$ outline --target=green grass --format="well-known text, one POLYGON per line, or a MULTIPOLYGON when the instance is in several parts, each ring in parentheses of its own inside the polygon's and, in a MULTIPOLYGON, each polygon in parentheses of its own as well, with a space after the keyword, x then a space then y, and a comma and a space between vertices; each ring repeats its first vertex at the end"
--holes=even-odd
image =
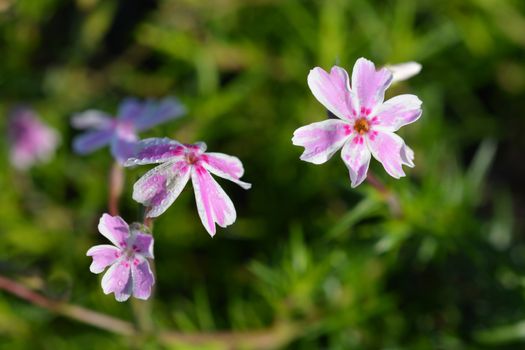
MULTIPOLYGON (((70 144, 76 133, 68 123, 72 114, 92 107, 114 113, 121 99, 128 96, 147 97, 178 96, 188 108, 187 116, 140 135, 170 137, 186 143, 204 140, 209 150, 236 155, 245 163, 245 180, 254 184, 249 192, 220 180, 237 207, 238 221, 211 239, 199 221, 191 189, 186 189, 170 209, 155 222, 157 285, 150 315, 154 333, 132 337, 122 336, 68 319, 0 291, 0 349, 173 349, 220 349, 239 333, 241 348, 340 349, 517 349, 525 346, 525 246, 523 238, 523 175, 525 76, 525 3, 519 0, 325 1, 227 0, 218 1, 0 0, 0 109, 4 114, 14 103, 28 103, 63 135, 60 149, 53 161, 22 174, 8 167, 8 139, 2 138, 0 182, 0 272, 52 299, 86 307, 133 323, 139 322, 130 302, 120 303, 101 292, 100 277, 90 273, 86 249, 103 241, 96 228, 100 215, 107 210, 107 177, 112 162, 107 148, 84 157, 73 154, 70 144), (421 120, 399 131, 416 153, 415 165, 401 181, 389 177, 375 160, 370 167, 398 200, 402 215, 393 215, 386 198, 367 183, 351 190, 347 170, 338 155, 320 167, 298 160, 302 150, 290 144, 294 129, 325 118, 325 112, 309 91, 305 78, 312 67, 340 65, 350 70, 357 58, 364 56, 380 65, 415 60, 424 65, 421 74, 388 90, 388 96, 411 92, 422 98, 424 111, 421 120), (191 347, 191 341, 169 345, 156 333, 167 329, 193 334, 227 332, 226 338, 215 336, 191 347), (252 335, 262 329, 268 343, 252 335)), ((140 220, 141 207, 131 199, 132 183, 150 167, 126 170, 126 186, 121 202, 121 214, 127 221, 140 220)))

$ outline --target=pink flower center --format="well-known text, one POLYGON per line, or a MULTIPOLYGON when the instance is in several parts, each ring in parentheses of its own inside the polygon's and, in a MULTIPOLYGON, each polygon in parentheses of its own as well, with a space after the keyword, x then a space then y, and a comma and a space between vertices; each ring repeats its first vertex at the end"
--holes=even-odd
POLYGON ((125 140, 131 141, 135 141, 137 137, 135 134, 134 126, 132 122, 128 121, 117 121, 116 126, 116 131, 119 136, 125 140))
POLYGON ((354 125, 354 130, 361 135, 368 133, 368 132, 370 129, 370 125, 368 121, 365 117, 358 118, 354 125))
POLYGON ((140 253, 141 251, 139 247, 137 245, 133 244, 131 247, 125 246, 124 247, 123 252, 124 256, 128 259, 130 259, 134 258, 135 254, 140 253))
POLYGON ((186 156, 186 159, 187 163, 192 165, 196 163, 199 159, 199 157, 193 152, 188 152, 186 156))

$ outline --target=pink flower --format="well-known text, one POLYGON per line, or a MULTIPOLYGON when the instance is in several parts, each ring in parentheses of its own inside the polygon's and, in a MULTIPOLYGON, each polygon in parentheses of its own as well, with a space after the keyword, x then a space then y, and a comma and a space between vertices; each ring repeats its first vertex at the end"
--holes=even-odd
POLYGON ((37 162, 46 162, 51 159, 59 142, 59 134, 53 129, 41 122, 35 112, 25 107, 17 107, 10 113, 8 129, 8 134, 10 145, 10 161, 13 166, 21 170, 25 170, 29 168, 37 162))
POLYGON ((236 219, 236 213, 233 203, 216 181, 212 177, 210 173, 234 182, 245 189, 251 188, 251 184, 239 180, 242 176, 244 171, 241 161, 235 157, 220 153, 204 153, 206 149, 206 144, 202 142, 190 145, 184 145, 167 138, 150 138, 139 142, 133 157, 127 160, 124 165, 127 166, 158 163, 162 164, 149 171, 134 184, 133 199, 147 207, 146 216, 151 217, 156 217, 164 213, 179 195, 191 177, 194 190, 198 212, 204 226, 211 236, 215 236, 216 230, 215 223, 222 227, 230 226, 236 219))
POLYGON ((131 154, 134 144, 138 139, 137 133, 151 128, 166 121, 179 117, 185 113, 185 109, 178 101, 173 98, 166 98, 160 101, 147 100, 143 102, 130 98, 123 101, 120 106, 116 118, 112 118, 107 114, 103 112, 95 110, 88 110, 82 113, 75 115, 72 119, 72 124, 75 128, 82 129, 90 129, 92 130, 74 138, 73 147, 76 152, 80 154, 86 154, 98 149, 109 144, 113 157, 121 163, 125 161, 131 154))
POLYGON ((139 299, 148 299, 150 296, 154 278, 147 259, 153 259, 153 237, 141 231, 140 224, 134 224, 130 227, 121 217, 103 214, 98 225, 98 229, 101 234, 111 241, 112 245, 98 245, 91 248, 87 251, 87 255, 92 257, 93 261, 90 267, 90 271, 97 274, 102 272, 110 265, 102 280, 102 288, 105 294, 114 293, 116 301, 126 301, 131 295, 139 299))
POLYGON ((341 156, 349 171, 352 187, 358 186, 366 177, 372 154, 383 166, 389 175, 395 178, 405 176, 402 165, 413 167, 413 152, 395 132, 404 125, 412 123, 421 116, 421 101, 414 95, 405 94, 397 96, 384 102, 384 95, 392 80, 392 73, 386 68, 376 71, 374 64, 361 57, 355 64, 352 75, 351 87, 347 71, 335 65, 329 73, 318 67, 311 70, 308 79, 308 84, 315 97, 331 112, 338 118, 321 121, 297 129, 292 139, 293 144, 306 148, 299 159, 316 164, 322 164, 332 157, 335 152, 342 148, 341 156))

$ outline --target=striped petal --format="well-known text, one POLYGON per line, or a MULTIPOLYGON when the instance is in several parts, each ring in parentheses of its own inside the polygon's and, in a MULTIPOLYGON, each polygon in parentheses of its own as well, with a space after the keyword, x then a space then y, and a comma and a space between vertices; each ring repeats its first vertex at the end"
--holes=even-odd
POLYGON ((402 138, 393 133, 377 131, 373 138, 368 138, 368 143, 373 156, 382 164, 387 173, 393 177, 398 179, 401 177, 406 176, 401 166, 411 161, 410 156, 407 152, 405 144, 402 138))
POLYGON ((123 259, 118 261, 110 267, 103 277, 101 283, 103 291, 106 294, 114 293, 116 300, 121 302, 126 300, 130 297, 132 292, 133 286, 130 276, 130 272, 131 268, 130 263, 126 260, 123 259))
POLYGON ((390 85, 392 80, 392 73, 387 68, 383 68, 377 71, 373 62, 363 58, 359 58, 355 63, 352 74, 352 89, 358 101, 361 114, 367 114, 377 106, 383 102, 385 91, 390 85))
POLYGON ((322 164, 332 157, 334 153, 338 151, 349 137, 352 131, 351 126, 346 122, 336 119, 330 119, 304 126, 296 130, 292 139, 292 143, 297 146, 301 146, 306 148, 300 158, 301 160, 316 164, 322 164))
POLYGON ((126 248, 129 235, 129 227, 127 223, 119 216, 112 216, 106 213, 102 215, 99 221, 98 228, 99 232, 109 240, 116 246, 120 248, 126 248))
POLYGON ((352 105, 351 91, 350 91, 348 74, 342 67, 334 66, 329 73, 318 67, 311 70, 307 79, 308 84, 313 94, 320 103, 339 118, 345 120, 352 120, 356 113, 355 109, 352 105))
POLYGON ((377 126, 374 128, 392 132, 396 131, 403 126, 414 122, 418 120, 422 113, 421 105, 422 103, 420 99, 414 95, 406 94, 393 97, 378 107, 375 115, 377 118, 377 126))
POLYGON ((93 260, 90 266, 90 271, 97 274, 102 272, 107 266, 111 265, 119 258, 120 254, 120 249, 114 246, 110 245, 98 245, 89 249, 86 254, 87 256, 91 256, 93 260))
POLYGON ((191 171, 192 183, 194 188, 197 207, 199 215, 204 226, 212 237, 215 235, 216 231, 215 223, 222 227, 226 227, 236 221, 236 212, 231 200, 224 191, 203 166, 194 166, 191 171))
POLYGON ((190 167, 184 162, 166 162, 149 171, 144 175, 134 184, 133 191, 133 199, 147 207, 146 213, 147 217, 157 217, 166 211, 181 193, 189 179, 190 175, 190 167))
POLYGON ((352 189, 354 188, 363 182, 366 178, 371 156, 369 149, 363 136, 356 134, 353 138, 347 141, 342 149, 341 156, 349 171, 352 189))
POLYGON ((171 160, 181 159, 185 152, 185 147, 178 142, 167 138, 148 138, 135 143, 134 146, 131 157, 124 163, 124 166, 128 166, 148 164, 161 163, 171 160))
POLYGON ((154 283, 154 276, 149 265, 148 261, 145 259, 137 259, 138 264, 133 264, 131 268, 132 281, 133 285, 133 297, 144 300, 148 299, 151 295, 152 287, 154 283))
POLYGON ((240 186, 245 189, 251 188, 251 184, 244 182, 239 180, 244 173, 244 169, 242 164, 240 160, 236 157, 220 153, 204 153, 200 158, 202 161, 201 165, 213 174, 231 181, 234 182, 240 186))

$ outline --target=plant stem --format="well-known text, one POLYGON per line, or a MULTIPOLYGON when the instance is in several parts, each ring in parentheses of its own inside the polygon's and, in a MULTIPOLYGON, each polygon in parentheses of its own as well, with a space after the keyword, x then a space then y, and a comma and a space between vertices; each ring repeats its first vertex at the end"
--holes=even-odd
POLYGON ((399 201, 395 193, 388 189, 383 183, 383 182, 376 177, 373 172, 369 171, 366 178, 367 182, 379 192, 385 199, 388 205, 389 205, 390 211, 394 217, 402 217, 402 209, 399 201))
MULTIPOLYGON (((161 343, 167 346, 177 345, 182 346, 205 346, 218 345, 225 349, 270 349, 281 348, 297 337, 301 335, 307 327, 318 321, 318 318, 299 323, 278 322, 272 327, 255 331, 237 332, 201 332, 190 334, 169 330, 165 330, 151 334, 161 343)), ((52 312, 113 333, 128 337, 139 337, 144 334, 131 323, 93 310, 63 302, 54 301, 30 289, 16 281, 0 275, 0 289, 5 291, 29 302, 52 312)))
POLYGON ((114 216, 119 215, 119 200, 121 196, 123 190, 124 182, 124 172, 122 167, 116 160, 110 169, 109 180, 108 208, 110 215, 114 216))
POLYGON ((35 292, 15 281, 4 276, 0 276, 0 289, 4 290, 18 297, 38 306, 53 312, 79 321, 84 323, 122 335, 129 336, 136 333, 133 325, 125 321, 78 306, 68 304, 51 300, 35 292))

